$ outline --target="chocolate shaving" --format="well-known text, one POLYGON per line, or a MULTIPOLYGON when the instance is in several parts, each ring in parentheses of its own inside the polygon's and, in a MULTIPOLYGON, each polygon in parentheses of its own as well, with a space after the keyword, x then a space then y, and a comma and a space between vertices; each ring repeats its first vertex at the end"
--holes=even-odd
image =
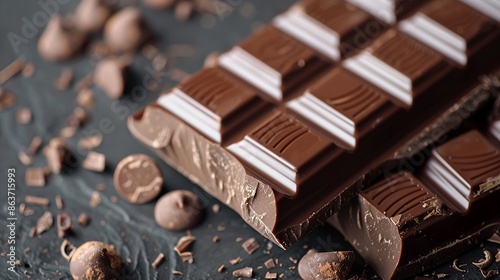
POLYGON ((86 137, 79 140, 78 142, 78 146, 83 149, 86 150, 91 150, 97 147, 101 144, 103 139, 102 135, 98 134, 94 134, 96 135, 86 137))
POLYGON ((82 226, 87 226, 89 224, 90 220, 90 216, 86 213, 82 213, 78 216, 77 220, 78 224, 80 224, 82 226))
POLYGON ((55 80, 54 84, 55 88, 59 89, 60 90, 66 90, 71 84, 73 80, 74 76, 74 71, 70 68, 65 68, 61 73, 59 77, 55 80))
POLYGON ((68 233, 72 230, 72 226, 71 217, 68 213, 64 213, 62 214, 58 214, 57 217, 57 221, 58 237, 61 238, 62 238, 68 233))
POLYGON ((266 272, 265 279, 277 279, 277 273, 266 272))
POLYGON ((45 186, 46 182, 45 177, 45 172, 44 168, 27 168, 26 171, 25 178, 25 182, 27 186, 36 187, 41 187, 45 186))
POLYGON ((455 269, 457 271, 464 273, 468 272, 467 271, 463 269, 460 268, 464 266, 467 264, 464 264, 458 265, 458 259, 456 259, 453 261, 452 268, 455 269))
POLYGON ((499 270, 490 270, 486 272, 487 271, 481 270, 480 271, 482 275, 485 279, 488 279, 500 274, 499 270))
POLYGON ((439 273, 437 274, 436 275, 437 279, 442 279, 448 277, 449 275, 445 273, 439 273))
POLYGON ((474 265, 480 269, 483 270, 490 266, 492 264, 493 260, 492 254, 490 251, 486 250, 484 251, 483 251, 485 258, 472 263, 474 265))
POLYGON ((57 195, 55 197, 55 201, 57 209, 62 210, 64 208, 64 204, 62 199, 61 196, 57 195))
POLYGON ((53 216, 51 212, 49 211, 47 211, 38 219, 36 227, 36 233, 39 235, 51 228, 53 224, 53 216))
POLYGON ((183 275, 183 273, 179 271, 175 270, 173 270, 172 273, 174 275, 183 275))
POLYGON ((104 154, 99 153, 91 151, 87 155, 87 156, 83 162, 82 165, 84 168, 89 170, 99 172, 103 172, 105 169, 105 158, 104 154))
POLYGON ((226 227, 224 226, 221 225, 217 226, 216 230, 219 232, 221 232, 225 231, 226 227))
POLYGON ((89 203, 90 207, 94 208, 98 206, 100 204, 101 200, 99 192, 95 191, 94 191, 91 196, 90 201, 89 203))
POLYGON ((20 151, 18 154, 18 158, 21 163, 26 166, 28 166, 32 164, 33 162, 33 158, 27 155, 24 151, 20 151))
POLYGON ((242 261, 244 260, 240 257, 237 257, 237 258, 229 260, 229 262, 231 265, 235 265, 241 262, 242 261))
POLYGON ((35 136, 32 140, 27 150, 27 154, 30 156, 31 156, 35 155, 41 146, 42 144, 42 138, 39 136, 35 136))
POLYGON ((238 277, 243 277, 248 278, 252 277, 253 272, 253 268, 249 267, 247 267, 233 271, 233 276, 238 277))
POLYGON ((153 262, 152 264, 151 264, 154 269, 158 268, 159 265, 163 262, 165 258, 163 253, 159 253, 159 254, 153 262))
POLYGON ((182 252, 184 253, 180 253, 179 255, 181 258, 183 262, 189 262, 187 263, 192 264, 194 260, 193 257, 192 252, 182 252))
POLYGON ((225 265, 223 264, 216 270, 220 273, 222 273, 225 269, 225 265))
POLYGON ((61 244, 60 251, 62 256, 68 261, 70 261, 71 258, 76 250, 76 246, 75 248, 69 241, 65 239, 61 244), (67 250, 71 250, 70 251, 68 255, 67 250))
POLYGON ((40 197, 28 195, 25 197, 25 201, 27 204, 39 206, 48 206, 49 204, 49 199, 42 197, 40 197))
POLYGON ((256 240, 255 238, 251 238, 247 240, 242 244, 243 249, 250 255, 254 253, 260 246, 260 245, 256 240))
MULTIPOLYGON (((21 59, 17 59, 1 70, 0 71, 0 85, 1 85, 17 74, 24 69, 24 63, 21 59)), ((0 108, 1 110, 1 106, 0 104, 0 108)))
POLYGON ((480 184, 476 192, 474 192, 474 197, 476 197, 493 190, 494 189, 500 186, 500 175, 495 177, 489 178, 484 183, 480 184))
POLYGON ((487 241, 498 244, 500 244, 500 236, 498 234, 494 233, 491 237, 487 239, 487 241))
POLYGON ((186 236, 181 237, 174 248, 175 252, 179 255, 180 255, 184 252, 193 244, 196 239, 197 238, 191 235, 188 235, 186 236))
POLYGON ((36 232, 36 227, 32 227, 29 232, 29 237, 33 238, 34 236, 35 238, 36 232))
POLYGON ((272 259, 268 259, 264 264, 267 269, 274 268, 275 266, 274 260, 271 258, 272 259))

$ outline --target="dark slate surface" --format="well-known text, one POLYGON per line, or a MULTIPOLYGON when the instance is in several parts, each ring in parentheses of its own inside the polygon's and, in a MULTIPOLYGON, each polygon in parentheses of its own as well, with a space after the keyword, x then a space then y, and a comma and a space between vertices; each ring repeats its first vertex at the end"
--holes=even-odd
MULTIPOLYGON (((207 209, 207 216, 203 223, 191 231, 198 238, 193 248, 195 264, 182 263, 172 249, 183 233, 171 233, 157 226, 152 217, 154 202, 143 205, 132 205, 121 199, 113 188, 112 171, 122 158, 133 153, 152 154, 132 138, 126 127, 126 117, 156 98, 160 91, 152 92, 146 91, 142 82, 148 71, 149 62, 139 54, 134 60, 131 87, 120 101, 111 101, 98 89, 94 88, 96 103, 91 120, 69 143, 78 160, 74 169, 64 175, 51 175, 45 188, 28 188, 24 182, 25 167, 17 160, 17 152, 25 150, 34 135, 41 135, 45 142, 57 135, 75 106, 75 90, 60 91, 53 89, 53 82, 65 66, 75 68, 76 81, 94 69, 95 61, 83 56, 68 62, 56 64, 43 61, 36 51, 36 44, 49 13, 55 10, 63 14, 73 11, 78 1, 72 0, 2 0, 0 4, 0 68, 4 67, 18 56, 36 64, 36 74, 29 79, 18 75, 2 87, 15 93, 17 100, 15 107, 0 113, 0 193, 1 203, 0 252, 8 252, 6 241, 9 235, 6 225, 7 211, 6 195, 7 169, 14 167, 17 181, 16 200, 18 206, 27 194, 50 197, 50 207, 34 207, 35 215, 27 217, 17 214, 16 243, 16 256, 21 262, 15 273, 7 271, 6 257, 0 257, 0 279, 25 279, 27 274, 36 279, 70 279, 68 265, 58 250, 61 243, 54 226, 40 237, 30 238, 27 233, 46 209, 55 214, 68 211, 73 217, 74 231, 67 239, 77 246, 89 240, 97 240, 115 245, 124 260, 131 259, 125 266, 123 279, 229 279, 233 270, 247 266, 254 267, 254 278, 263 279, 267 269, 256 269, 270 258, 277 258, 283 264, 269 271, 285 274, 285 279, 298 279, 298 273, 288 267, 296 265, 289 258, 298 259, 308 250, 304 246, 324 251, 351 248, 333 228, 326 226, 320 228, 286 251, 273 246, 269 255, 262 253, 268 243, 229 209, 221 205, 220 213, 214 214, 210 209, 217 201, 154 156, 165 178, 164 192, 175 189, 190 189, 199 195, 207 209), (77 139, 97 132, 104 133, 104 142, 95 150, 107 156, 107 170, 102 175, 78 167, 86 154, 76 149, 77 139), (33 110, 34 120, 31 125, 21 126, 15 123, 15 109, 25 105, 33 110), (262 247, 252 255, 248 255, 234 239, 256 237, 262 247), (96 209, 89 206, 90 195, 100 182, 108 187, 101 193, 102 203, 96 209), (86 227, 77 226, 76 218, 82 211, 92 215, 92 222, 86 227), (161 251, 166 255, 166 261, 155 271, 150 264, 161 251), (64 199, 65 210, 56 210, 54 198, 58 194, 64 199), (227 261, 240 256, 244 261, 234 266, 227 261), (100 130, 101 122, 111 122, 109 131, 100 130), (218 273, 217 268, 224 263, 228 269, 223 273, 218 273), (12 43, 13 33, 23 38, 18 43, 12 43), (212 243, 213 235, 219 235, 222 240, 216 244, 212 243), (172 269, 183 272, 183 276, 172 276, 172 269), (113 195, 119 197, 116 203, 109 201, 113 195), (226 230, 218 233, 217 226, 224 226, 226 230), (40 3, 57 3, 43 8, 40 3)), ((176 21, 171 11, 154 11, 146 9, 139 3, 163 50, 171 44, 189 44, 197 47, 197 54, 193 57, 170 60, 170 64, 191 74, 202 66, 205 55, 216 50, 226 50, 252 32, 252 27, 268 21, 291 4, 293 0, 270 1, 262 0, 249 1, 223 0, 227 5, 221 16, 198 16, 186 23, 176 21), (256 7, 252 18, 242 16, 250 6, 256 7)), ((482 279, 476 268, 469 263, 484 256, 480 247, 460 258, 470 273, 462 274, 455 271, 447 264, 428 273, 450 273, 449 279, 482 279)), ((359 275, 366 270, 370 278, 377 279, 358 256, 353 273, 359 275)), ((166 74, 160 76, 163 89, 176 84, 166 74)), ((45 160, 39 152, 32 166, 45 166, 45 160)), ((495 254, 497 246, 485 244, 495 254)), ((122 1, 122 6, 132 1, 122 1)))

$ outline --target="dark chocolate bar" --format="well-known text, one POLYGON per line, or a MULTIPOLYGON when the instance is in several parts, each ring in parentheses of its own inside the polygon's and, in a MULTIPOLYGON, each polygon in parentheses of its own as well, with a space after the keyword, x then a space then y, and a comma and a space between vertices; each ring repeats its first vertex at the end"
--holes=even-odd
MULTIPOLYGON (((480 15, 481 23, 464 35, 468 40, 464 65, 402 28, 403 24, 381 28, 379 33, 369 36, 367 47, 348 52, 339 49, 339 44, 351 40, 354 33, 346 29, 365 28, 370 21, 375 21, 369 14, 351 6, 357 1, 332 1, 331 7, 320 0, 311 0, 294 7, 276 20, 220 57, 219 66, 202 70, 128 120, 129 128, 136 137, 158 153, 165 161, 237 212, 257 231, 283 248, 288 247, 348 204, 361 188, 381 173, 399 164, 491 102, 491 92, 487 89, 471 90, 479 84, 477 77, 498 66, 498 61, 492 59, 500 45, 500 27, 489 17, 480 15), (352 13, 353 22, 346 22, 327 19, 321 9, 337 13, 352 13), (441 115, 453 115, 453 121, 442 121, 441 115), (302 31, 293 32, 293 25, 301 25, 302 31), (424 129, 432 136, 422 139, 424 129), (304 36, 308 31, 313 38, 304 36), (316 44, 322 38, 327 40, 316 44)), ((413 12, 426 13, 434 9, 431 3, 415 11, 416 1, 380 1, 401 6, 410 22, 413 12)), ((459 6, 476 16, 477 12, 472 6, 459 6)), ((462 26, 452 22, 437 20, 446 26, 462 26)), ((444 15, 429 12, 429 17, 437 18, 444 15)))
POLYGON ((336 227, 383 279, 402 279, 423 271, 455 257, 493 235, 500 233, 500 218, 497 205, 500 198, 500 141, 494 138, 488 139, 489 132, 475 129, 464 133, 438 146, 427 161, 412 174, 408 171, 390 172, 376 184, 363 190, 351 204, 334 215, 329 221, 336 227))

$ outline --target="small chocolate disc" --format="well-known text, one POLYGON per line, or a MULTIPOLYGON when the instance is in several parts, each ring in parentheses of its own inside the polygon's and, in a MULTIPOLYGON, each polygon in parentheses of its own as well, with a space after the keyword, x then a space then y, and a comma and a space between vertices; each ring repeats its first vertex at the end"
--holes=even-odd
POLYGON ((116 168, 114 174, 114 182, 117 192, 126 200, 132 203, 142 204, 150 201, 157 197, 161 190, 162 189, 163 179, 159 169, 151 157, 141 154, 129 155, 121 161, 116 168))
POLYGON ((197 196, 193 192, 181 190, 177 190, 168 193, 161 197, 155 205, 154 216, 157 223, 162 227, 169 230, 180 231, 189 229, 197 225, 202 219, 204 212, 197 196))

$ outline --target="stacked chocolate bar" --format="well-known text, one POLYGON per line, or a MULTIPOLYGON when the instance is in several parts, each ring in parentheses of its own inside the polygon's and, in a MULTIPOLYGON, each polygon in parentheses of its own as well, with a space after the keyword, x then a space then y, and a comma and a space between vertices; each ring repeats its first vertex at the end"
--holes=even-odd
MULTIPOLYGON (((370 203, 378 185, 369 187, 382 174, 396 167, 436 141, 476 111, 485 110, 492 102, 492 88, 472 90, 479 85, 478 76, 489 73, 499 66, 500 24, 495 16, 500 13, 500 6, 491 3, 480 5, 464 0, 422 1, 360 0, 340 1, 307 0, 298 4, 220 57, 218 66, 201 70, 129 120, 129 128, 136 137, 158 153, 172 166, 240 214, 245 221, 266 237, 285 249, 340 210, 353 205, 349 202, 359 194, 370 203), (443 120, 443 116, 454 116, 450 119, 443 120)), ((434 205, 437 198, 453 192, 453 199, 439 201, 450 209, 466 212, 474 208, 471 200, 466 200, 476 189, 458 177, 446 161, 446 147, 433 152, 428 176, 433 185, 422 185, 409 173, 394 175, 389 182, 413 182, 418 202, 428 201, 428 208, 404 216, 399 208, 390 208, 395 225, 409 225, 414 216, 426 216, 445 207, 434 205)), ((488 144, 497 153, 487 160, 499 160, 498 142, 488 144)), ((492 177, 500 173, 500 166, 495 166, 485 174, 492 177)), ((373 205, 383 217, 386 205, 373 205)), ((472 133, 467 139, 476 141, 482 134, 472 133)), ((474 184, 488 179, 482 175, 474 179, 474 184)), ((348 214, 339 214, 335 219, 350 219, 348 214)), ((405 192, 395 192, 394 197, 409 195, 405 192)), ((494 192, 497 188, 492 186, 486 193, 494 192)), ((491 127, 498 132, 498 122, 491 127)))

